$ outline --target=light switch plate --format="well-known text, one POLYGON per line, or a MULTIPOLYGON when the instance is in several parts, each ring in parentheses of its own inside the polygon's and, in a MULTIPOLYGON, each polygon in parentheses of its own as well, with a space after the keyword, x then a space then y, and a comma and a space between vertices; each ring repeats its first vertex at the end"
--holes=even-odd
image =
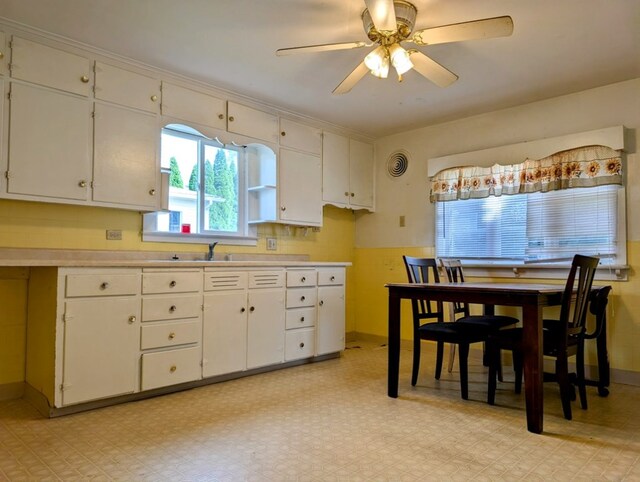
POLYGON ((269 238, 266 239, 266 249, 269 250, 276 250, 277 248, 277 240, 278 239, 269 237, 269 238))
POLYGON ((106 230, 106 239, 109 240, 122 240, 122 230, 106 230))

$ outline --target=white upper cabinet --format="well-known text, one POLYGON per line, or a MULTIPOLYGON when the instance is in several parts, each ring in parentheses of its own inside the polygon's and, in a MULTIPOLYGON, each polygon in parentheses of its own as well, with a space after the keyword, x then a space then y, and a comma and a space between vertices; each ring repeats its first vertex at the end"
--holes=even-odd
POLYGON ((278 143, 278 118, 276 115, 259 110, 229 101, 227 106, 228 110, 228 115, 227 130, 230 132, 274 143, 278 143))
POLYGON ((0 75, 8 75, 9 52, 6 40, 6 34, 0 30, 0 75))
POLYGON ((320 226, 322 222, 321 158, 317 156, 287 149, 280 148, 279 171, 280 221, 293 224, 320 226))
POLYGON ((10 101, 10 120, 9 149, 7 179, 7 191, 12 194, 29 195, 50 198, 60 198, 70 200, 87 200, 90 181, 90 163, 91 103, 79 97, 34 86, 12 83, 10 101))
POLYGON ((91 93, 92 81, 92 64, 89 58, 30 41, 14 36, 11 44, 12 50, 11 73, 13 78, 53 88, 88 97, 91 93))
POLYGON ((322 133, 320 129, 286 119, 280 118, 280 145, 289 148, 306 152, 320 156, 322 152, 322 133))
POLYGON ((200 92, 182 87, 166 82, 162 82, 162 115, 219 129, 226 130, 226 111, 225 100, 200 92))
POLYGON ((159 128, 156 116, 148 113, 121 108, 117 106, 104 104, 96 104, 94 117, 95 125, 94 152, 93 201, 125 205, 142 209, 154 209, 160 197, 157 188, 159 169, 157 161, 156 150, 159 140, 159 128))
POLYGON ((323 146, 322 159, 323 201, 341 207, 347 207, 349 204, 349 138, 329 132, 324 132, 323 137, 323 146))
POLYGON ((95 63, 95 98, 101 100, 153 113, 159 113, 160 97, 160 81, 156 79, 134 72, 100 62, 95 63))
POLYGON ((362 208, 373 210, 374 204, 374 156, 373 145, 352 139, 351 138, 350 143, 349 186, 350 184, 350 206, 355 209, 362 208))

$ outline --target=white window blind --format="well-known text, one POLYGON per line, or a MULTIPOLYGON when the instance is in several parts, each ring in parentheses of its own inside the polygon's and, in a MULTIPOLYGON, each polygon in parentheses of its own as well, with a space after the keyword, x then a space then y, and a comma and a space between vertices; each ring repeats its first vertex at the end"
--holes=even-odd
POLYGON ((615 263, 616 254, 618 247, 617 230, 618 206, 618 184, 595 187, 512 195, 436 203, 436 256, 500 262, 550 262, 570 260, 576 253, 600 256, 603 262, 615 263))

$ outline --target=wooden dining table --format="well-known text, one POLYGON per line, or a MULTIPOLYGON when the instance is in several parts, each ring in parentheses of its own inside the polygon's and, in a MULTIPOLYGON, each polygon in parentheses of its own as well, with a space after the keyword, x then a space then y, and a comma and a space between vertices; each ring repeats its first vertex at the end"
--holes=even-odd
POLYGON ((385 285, 388 290, 388 397, 398 398, 398 387, 400 346, 401 299, 421 299, 446 302, 463 302, 485 305, 485 313, 492 314, 496 305, 522 307, 524 384, 526 405, 527 429, 531 432, 541 434, 543 430, 543 360, 542 343, 543 307, 561 305, 564 285, 521 283, 504 283, 494 282, 466 283, 393 283, 385 285))

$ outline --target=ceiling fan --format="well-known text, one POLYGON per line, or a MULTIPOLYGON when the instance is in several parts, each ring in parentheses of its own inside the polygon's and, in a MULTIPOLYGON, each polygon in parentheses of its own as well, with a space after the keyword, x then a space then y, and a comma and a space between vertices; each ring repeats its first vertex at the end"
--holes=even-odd
POLYGON ((390 65, 394 67, 401 82, 402 75, 412 68, 438 86, 445 87, 456 81, 459 77, 415 48, 406 49, 401 46, 402 42, 412 43, 418 46, 423 46, 469 40, 510 36, 513 31, 513 20, 508 16, 489 18, 423 29, 413 32, 417 11, 414 5, 404 0, 365 0, 366 7, 362 14, 363 27, 372 44, 363 41, 325 44, 278 49, 276 55, 281 56, 290 54, 351 49, 377 45, 351 73, 333 90, 333 94, 343 94, 348 92, 369 72, 376 77, 387 78, 390 65))

